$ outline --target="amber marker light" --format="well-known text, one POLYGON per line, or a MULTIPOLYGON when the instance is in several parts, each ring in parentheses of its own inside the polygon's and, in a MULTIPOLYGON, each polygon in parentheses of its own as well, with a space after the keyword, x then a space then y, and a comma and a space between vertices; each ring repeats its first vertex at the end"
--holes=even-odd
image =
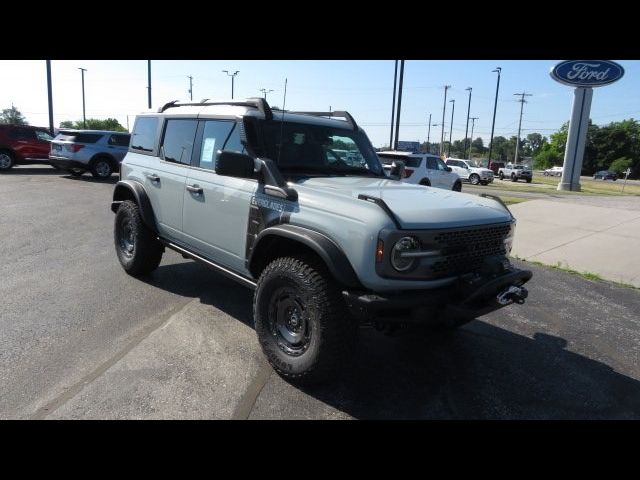
POLYGON ((381 263, 383 258, 384 250, 384 243, 380 238, 377 243, 376 252, 376 263, 381 263))

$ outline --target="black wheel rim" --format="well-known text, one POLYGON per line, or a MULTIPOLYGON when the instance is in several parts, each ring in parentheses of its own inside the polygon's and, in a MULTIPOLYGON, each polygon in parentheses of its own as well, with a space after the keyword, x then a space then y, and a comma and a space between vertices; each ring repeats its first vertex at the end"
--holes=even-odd
POLYGON ((133 228, 131 222, 130 218, 124 217, 118 224, 118 245, 122 254, 128 258, 133 257, 135 250, 135 233, 133 228))
POLYGON ((308 348, 310 344, 312 331, 308 308, 304 299, 295 289, 288 287, 277 289, 271 298, 268 317, 270 331, 280 349, 287 355, 296 357, 302 355, 308 348))
POLYGON ((97 162, 95 166, 95 170, 99 177, 103 178, 111 175, 111 168, 108 162, 104 160, 101 160, 97 162))

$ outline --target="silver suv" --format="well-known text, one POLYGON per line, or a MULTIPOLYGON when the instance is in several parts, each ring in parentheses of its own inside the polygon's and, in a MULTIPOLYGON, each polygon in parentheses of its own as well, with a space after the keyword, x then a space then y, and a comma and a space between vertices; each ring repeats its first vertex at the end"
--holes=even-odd
POLYGON ((110 131, 88 130, 61 130, 55 138, 51 141, 49 161, 53 166, 66 171, 75 176, 79 176, 89 170, 94 177, 102 179, 110 177, 113 172, 118 172, 122 161, 128 150, 130 138, 130 134, 110 131))
POLYGON ((317 381, 340 367, 354 346, 358 324, 372 324, 382 329, 413 321, 451 329, 506 305, 524 302, 531 272, 514 268, 508 260, 516 222, 507 207, 496 197, 470 195, 400 182, 404 165, 397 160, 388 178, 367 136, 348 112, 299 112, 272 110, 263 98, 243 101, 166 104, 157 111, 137 116, 129 150, 122 164, 121 179, 115 187, 111 209, 115 214, 115 251, 124 270, 133 276, 146 275, 158 267, 165 247, 200 262, 254 290, 253 307, 256 333, 266 357, 279 374, 292 381, 317 381), (355 163, 346 161, 340 151, 348 151, 363 160, 355 163))

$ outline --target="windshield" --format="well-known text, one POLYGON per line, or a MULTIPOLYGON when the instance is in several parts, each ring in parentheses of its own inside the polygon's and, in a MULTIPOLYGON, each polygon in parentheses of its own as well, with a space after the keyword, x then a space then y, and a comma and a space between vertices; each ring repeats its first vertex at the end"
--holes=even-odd
POLYGON ((375 151, 364 133, 356 131, 317 125, 286 122, 265 122, 263 130, 264 142, 266 156, 274 160, 283 174, 342 175, 355 175, 384 176, 383 170, 375 151))
POLYGON ((466 162, 470 167, 477 168, 482 168, 482 166, 479 161, 473 160, 467 160, 466 162))

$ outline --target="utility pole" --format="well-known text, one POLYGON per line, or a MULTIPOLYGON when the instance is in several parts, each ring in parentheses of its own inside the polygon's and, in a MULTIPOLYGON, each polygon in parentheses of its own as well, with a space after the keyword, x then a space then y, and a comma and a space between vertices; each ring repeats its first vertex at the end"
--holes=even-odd
POLYGON ((188 80, 189 78, 190 86, 188 91, 190 95, 190 99, 192 102, 193 98, 193 93, 192 89, 193 83, 193 77, 191 76, 187 76, 188 80))
POLYGON ((235 73, 231 73, 227 70, 223 70, 223 72, 230 76, 232 81, 231 98, 234 99, 234 80, 235 76, 240 72, 238 71, 233 72, 235 73))
POLYGON ((264 88, 258 90, 263 93, 265 101, 266 99, 267 94, 272 92, 275 90, 270 89, 268 90, 264 88))
POLYGON ((495 95, 494 108, 492 125, 491 134, 489 148, 488 165, 491 161, 491 156, 493 144, 493 140, 495 121, 497 105, 498 96, 500 80, 501 72, 501 67, 496 67, 492 72, 498 72, 497 80, 496 93, 495 95))
POLYGON ((398 90, 397 115, 396 113, 396 126, 395 137, 394 150, 397 150, 398 146, 399 138, 399 130, 401 111, 401 107, 403 84, 404 64, 404 60, 400 60, 400 74, 398 90))
POLYGON ((513 94, 516 96, 521 96, 520 100, 517 101, 521 103, 520 117, 519 121, 518 134, 516 142, 516 146, 514 164, 518 164, 519 149, 521 130, 521 125, 523 113, 523 109, 524 103, 527 103, 524 97, 527 96, 532 96, 532 94, 528 94, 525 92, 520 93, 513 94))
POLYGON ((473 134, 475 122, 479 117, 471 117, 470 120, 472 120, 471 139, 471 141, 469 145, 469 153, 468 158, 470 161, 471 157, 471 150, 473 139, 473 134))
POLYGON ((148 60, 148 88, 147 86, 148 92, 148 108, 151 109, 152 107, 151 86, 151 62, 152 61, 148 60))
POLYGON ((398 60, 396 60, 394 70, 394 82, 393 91, 392 106, 391 119, 390 136, 389 149, 393 151, 393 129, 394 125, 395 107, 396 93, 397 87, 398 65, 398 60))
POLYGON ((450 101, 452 104, 451 124, 450 125, 449 145, 448 147, 447 156, 450 157, 451 147, 452 137, 453 123, 455 107, 455 99, 451 99, 450 101))
POLYGON ((51 65, 51 60, 46 60, 47 81, 48 97, 49 121, 49 127, 50 133, 53 137, 54 133, 53 107, 52 94, 52 88, 51 65))
POLYGON ((81 70, 82 82, 82 94, 83 114, 83 128, 86 129, 86 122, 85 103, 85 99, 84 78, 84 72, 88 70, 82 68, 78 68, 81 70))
POLYGON ((449 85, 445 85, 444 88, 444 94, 443 109, 442 120, 441 127, 442 125, 441 134, 441 140, 439 150, 439 155, 442 156, 443 150, 444 136, 445 120, 446 102, 447 94, 447 90, 452 87, 449 85))
POLYGON ((467 146, 467 139, 469 119, 470 114, 470 110, 472 91, 472 87, 469 87, 464 90, 469 91, 469 95, 468 108, 466 126, 465 133, 465 137, 464 152, 463 157, 466 156, 467 146))
POLYGON ((429 116, 428 125, 428 129, 427 148, 427 153, 430 153, 430 137, 431 119, 432 116, 430 112, 429 116))

